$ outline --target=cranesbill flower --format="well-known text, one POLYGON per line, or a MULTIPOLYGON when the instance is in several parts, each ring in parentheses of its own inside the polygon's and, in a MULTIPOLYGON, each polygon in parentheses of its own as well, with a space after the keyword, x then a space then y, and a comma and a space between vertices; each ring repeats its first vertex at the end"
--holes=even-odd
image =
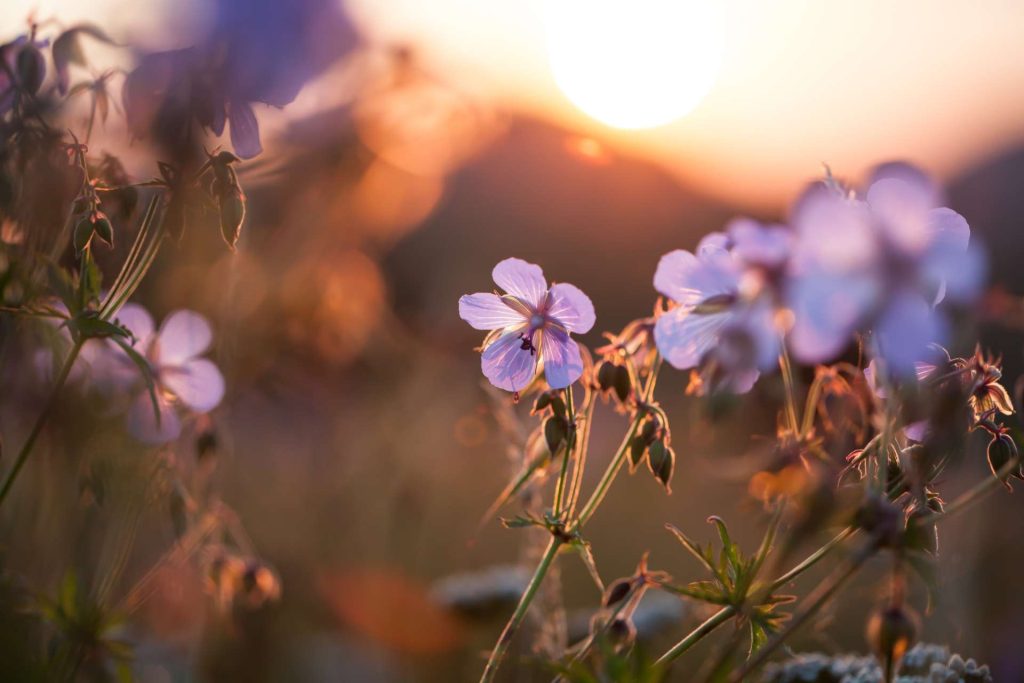
POLYGON ((192 311, 180 310, 170 314, 156 331, 150 314, 138 304, 127 304, 118 314, 118 321, 131 331, 136 340, 135 349, 147 360, 156 383, 156 407, 146 386, 139 378, 139 373, 122 354, 118 356, 119 366, 112 362, 106 369, 112 382, 124 381, 133 396, 127 414, 128 431, 142 442, 153 444, 166 443, 178 437, 183 427, 176 408, 183 407, 197 413, 205 413, 217 406, 223 398, 225 388, 223 377, 214 363, 202 357, 212 343, 212 332, 205 318, 192 311))
POLYGON ((887 367, 896 376, 911 376, 916 362, 935 360, 934 345, 944 343, 950 331, 946 314, 933 308, 944 299, 959 304, 971 303, 980 290, 984 269, 980 254, 969 247, 970 229, 964 217, 941 205, 941 196, 935 185, 918 169, 904 164, 886 164, 877 169, 863 199, 838 193, 823 185, 814 186, 798 201, 792 222, 798 237, 786 296, 796 318, 790 339, 795 356, 806 362, 823 362, 836 356, 850 343, 855 333, 872 330, 887 367))
POLYGON ((655 289, 677 305, 659 317, 655 326, 654 336, 658 349, 669 363, 679 369, 693 368, 712 362, 720 375, 724 371, 725 388, 737 394, 750 389, 761 370, 768 369, 775 363, 779 349, 779 331, 769 293, 761 289, 746 289, 744 281, 746 273, 729 235, 713 232, 699 244, 695 254, 684 250, 676 250, 661 257, 654 279, 655 289))
POLYGON ((490 330, 483 347, 481 363, 483 373, 495 387, 518 393, 534 379, 541 364, 549 387, 556 389, 568 387, 581 376, 583 368, 580 349, 569 333, 585 333, 591 329, 596 319, 593 305, 588 297, 576 287, 567 283, 554 284, 549 288, 540 267, 516 258, 508 258, 497 264, 492 273, 493 280, 506 294, 480 293, 462 296, 459 301, 459 316, 477 330, 490 330))

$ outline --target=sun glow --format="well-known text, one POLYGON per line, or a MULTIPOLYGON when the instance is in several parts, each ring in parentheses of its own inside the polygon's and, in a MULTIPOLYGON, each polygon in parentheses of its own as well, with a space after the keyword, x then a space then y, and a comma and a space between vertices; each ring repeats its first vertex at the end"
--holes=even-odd
POLYGON ((718 13, 711 0, 545 0, 545 21, 549 61, 556 83, 569 100, 588 115, 613 127, 629 129, 650 128, 666 124, 682 117, 698 105, 712 87, 721 61, 723 43, 718 13))

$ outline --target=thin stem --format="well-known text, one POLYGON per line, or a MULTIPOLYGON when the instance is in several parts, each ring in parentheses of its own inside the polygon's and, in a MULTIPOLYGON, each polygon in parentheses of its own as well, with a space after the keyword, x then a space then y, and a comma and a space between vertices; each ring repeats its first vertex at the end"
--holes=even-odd
POLYGON ((71 349, 64 363, 43 409, 37 419, 26 441, 19 452, 12 469, 5 480, 0 492, 0 507, 3 504, 15 480, 25 463, 52 410, 56 403, 58 397, 84 344, 84 339, 75 343, 71 349))
MULTIPOLYGON (((644 410, 639 408, 622 442, 610 462, 596 488, 582 509, 573 527, 573 531, 580 529, 587 523, 603 500, 624 462, 632 440, 646 415, 644 410)), ((654 390, 661 365, 661 359, 660 354, 655 360, 645 388, 640 399, 641 404, 649 402, 653 396, 654 390)))
POLYGON ((920 521, 924 524, 933 524, 958 512, 962 511, 977 502, 985 495, 999 486, 1003 481, 1007 477, 1020 466, 1021 459, 1019 455, 1010 460, 994 475, 986 478, 958 497, 946 506, 942 512, 936 512, 920 521))
POLYGON ((590 436, 594 410, 596 405, 596 396, 594 392, 589 392, 584 409, 584 421, 582 433, 577 451, 577 455, 568 496, 569 500, 567 508, 567 518, 571 519, 575 513, 582 487, 583 474, 588 453, 590 436))
POLYGON ((494 680, 499 666, 507 651, 511 641, 522 622, 534 597, 541 585, 545 576, 560 548, 562 543, 558 538, 552 536, 547 547, 514 612, 502 632, 495 647, 492 651, 479 682, 486 683, 494 680))
POLYGON ((656 662, 656 666, 666 666, 706 636, 737 614, 737 610, 734 606, 730 605, 722 608, 702 623, 660 657, 656 662))
POLYGON ((573 400, 572 386, 570 385, 563 390, 566 402, 566 411, 568 423, 568 431, 563 451, 563 455, 560 473, 556 485, 553 508, 553 516, 557 519, 567 502, 565 499, 567 478, 570 461, 576 442, 576 427, 575 410, 573 400))
POLYGON ((795 403, 795 385, 792 371, 792 367, 784 341, 783 341, 779 358, 779 364, 784 384, 786 395, 785 406, 788 424, 791 430, 794 435, 799 434, 799 425, 796 412, 795 403))

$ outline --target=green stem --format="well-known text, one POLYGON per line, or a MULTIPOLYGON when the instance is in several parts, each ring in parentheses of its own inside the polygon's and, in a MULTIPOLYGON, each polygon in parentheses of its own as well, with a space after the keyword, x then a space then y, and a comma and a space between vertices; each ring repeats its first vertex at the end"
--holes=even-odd
POLYGON ((541 585, 546 574, 559 550, 562 543, 558 538, 552 536, 547 547, 528 584, 514 612, 502 632, 495 647, 492 651, 479 683, 486 683, 494 680, 499 666, 507 651, 511 641, 522 622, 534 597, 541 585))
MULTIPOLYGON (((572 531, 577 531, 587 523, 603 500, 624 462, 630 447, 630 444, 646 414, 645 410, 639 407, 622 442, 610 462, 596 488, 582 509, 573 527, 572 531)), ((653 395, 661 365, 661 360, 660 356, 655 359, 646 387, 642 393, 641 402, 646 403, 650 401, 653 395)))
POLYGON ((71 349, 58 376, 45 405, 38 417, 26 441, 19 452, 12 469, 0 489, 0 507, 3 504, 16 478, 24 465, 54 406, 61 391, 82 348, 84 341, 77 341, 71 349))
POLYGON ((576 423, 572 389, 571 385, 563 390, 566 402, 566 410, 568 425, 568 430, 564 447, 560 473, 556 485, 553 508, 553 516, 557 519, 567 503, 565 499, 567 476, 572 453, 576 442, 576 423))
POLYGON ((798 435, 800 428, 797 417, 795 403, 795 385, 792 371, 792 367, 784 340, 781 346, 782 351, 779 356, 779 365, 783 379, 786 396, 785 405, 786 414, 790 429, 794 435, 798 435))

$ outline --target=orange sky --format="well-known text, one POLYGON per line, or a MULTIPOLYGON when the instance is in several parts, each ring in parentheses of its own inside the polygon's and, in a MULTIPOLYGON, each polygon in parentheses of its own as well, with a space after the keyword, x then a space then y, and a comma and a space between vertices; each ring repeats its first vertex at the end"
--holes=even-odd
MULTIPOLYGON (((856 177, 876 161, 897 157, 911 158, 944 177, 1010 144, 1024 142, 1024 3, 1017 0, 924 0, 833 2, 806 0, 722 0, 723 26, 722 64, 711 91, 689 115, 667 126, 641 131, 616 131, 579 112, 558 89, 548 66, 543 19, 546 0, 349 0, 347 7, 361 29, 375 39, 413 43, 432 70, 508 110, 533 115, 594 136, 620 148, 651 159, 703 189, 749 205, 780 205, 827 162, 840 177, 856 177)), ((113 33, 164 46, 203 20, 195 12, 202 0, 147 0, 5 0, 0 8, 0 22, 14 32, 30 9, 71 22, 90 16, 99 17, 113 33)), ((307 111, 323 98, 324 89, 313 88, 295 107, 307 111)), ((275 113, 260 113, 271 123, 275 113)))
POLYGON ((912 158, 940 175, 948 175, 1015 141, 1024 143, 1024 3, 1007 0, 969 3, 958 0, 819 2, 808 0, 728 0, 720 4, 725 17, 722 68, 709 94, 688 116, 664 127, 643 131, 615 131, 581 114, 557 88, 547 65, 542 3, 559 0, 351 0, 350 11, 364 31, 383 40, 411 41, 436 70, 511 109, 529 113, 590 133, 655 160, 704 189, 750 204, 777 204, 792 196, 803 181, 820 172, 822 161, 830 164, 838 175, 856 177, 876 161, 894 157, 912 158))

